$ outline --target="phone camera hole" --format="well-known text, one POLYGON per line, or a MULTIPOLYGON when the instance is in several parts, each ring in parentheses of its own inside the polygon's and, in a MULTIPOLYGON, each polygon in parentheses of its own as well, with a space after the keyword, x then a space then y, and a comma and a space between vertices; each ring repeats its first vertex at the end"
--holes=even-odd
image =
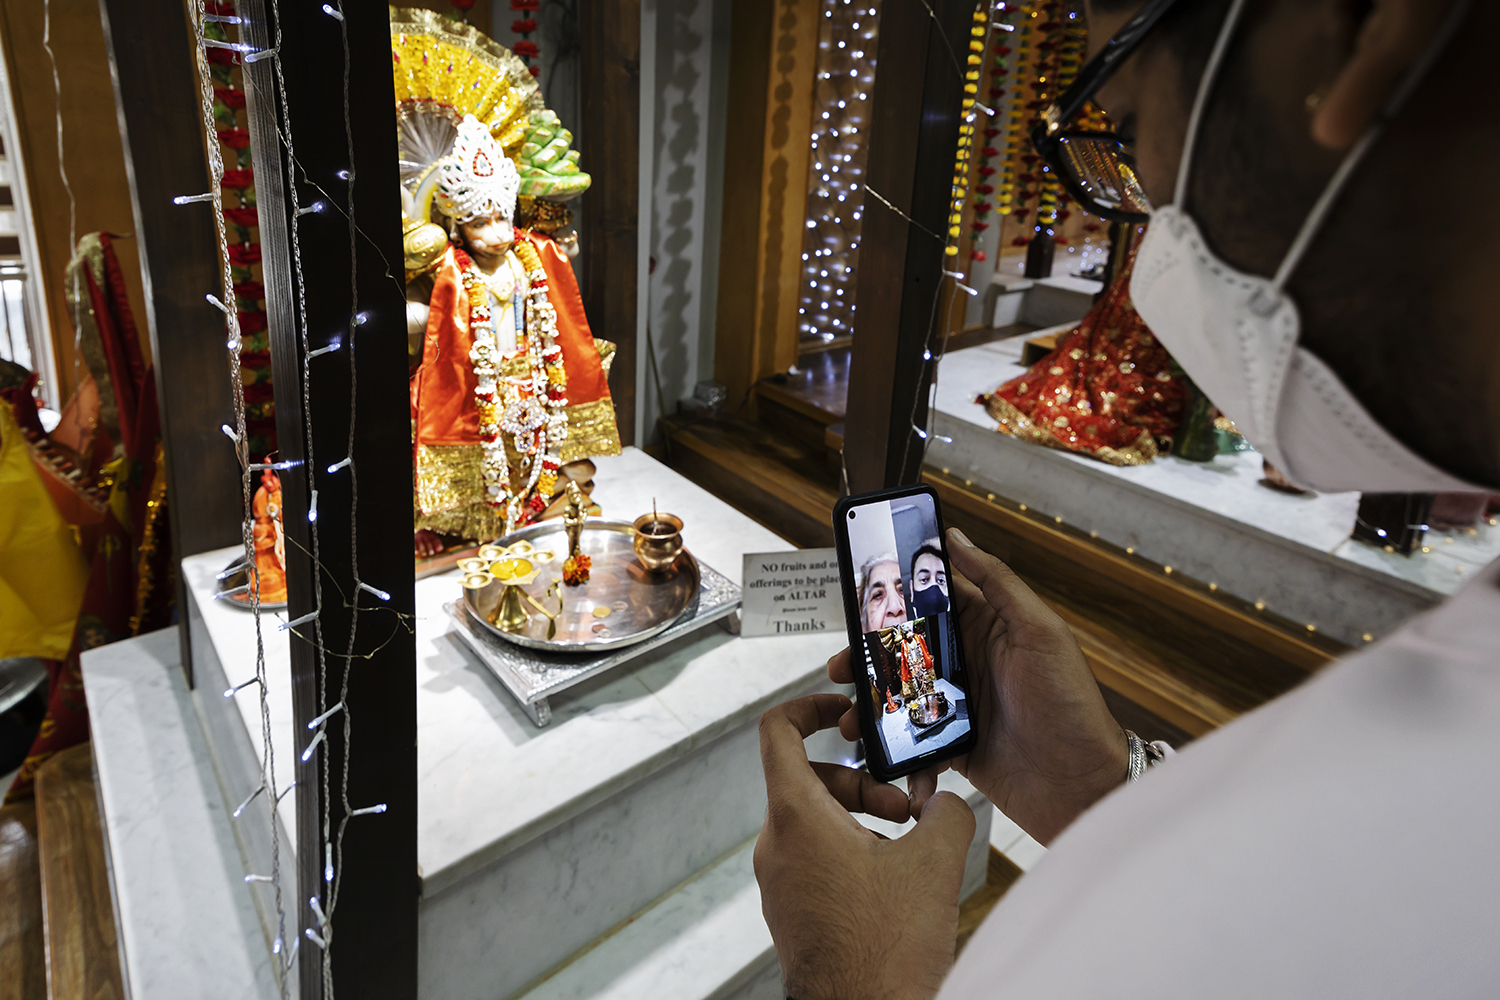
POLYGON ((851 520, 855 518, 857 512, 851 510, 848 515, 851 520))

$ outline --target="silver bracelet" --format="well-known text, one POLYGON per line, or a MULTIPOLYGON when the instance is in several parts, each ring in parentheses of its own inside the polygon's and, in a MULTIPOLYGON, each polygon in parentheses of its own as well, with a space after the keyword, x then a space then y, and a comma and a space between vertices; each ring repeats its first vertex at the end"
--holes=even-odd
POLYGON ((1142 777, 1148 768, 1162 761, 1171 751, 1170 747, 1159 741, 1147 743, 1132 731, 1125 729, 1129 750, 1127 780, 1132 782, 1137 781, 1142 777))

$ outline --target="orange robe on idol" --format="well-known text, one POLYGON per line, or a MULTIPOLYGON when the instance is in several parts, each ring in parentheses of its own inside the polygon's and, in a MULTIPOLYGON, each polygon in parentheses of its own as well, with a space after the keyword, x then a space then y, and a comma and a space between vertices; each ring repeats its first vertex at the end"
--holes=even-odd
MULTIPOLYGON (((469 298, 451 245, 437 266, 420 366, 410 379, 416 527, 476 540, 496 539, 504 530, 504 508, 491 506, 484 499, 478 413, 474 398, 477 381, 468 353, 473 345, 469 298)), ((591 457, 618 454, 621 449, 606 377, 615 345, 593 338, 570 262, 552 238, 518 229, 516 238, 529 240, 539 255, 549 283, 549 298, 557 314, 556 343, 561 347, 567 379, 568 437, 555 448, 563 464, 591 457)), ((529 478, 506 434, 513 488, 523 489, 529 478)), ((501 375, 522 374, 528 369, 525 351, 501 364, 501 375)))

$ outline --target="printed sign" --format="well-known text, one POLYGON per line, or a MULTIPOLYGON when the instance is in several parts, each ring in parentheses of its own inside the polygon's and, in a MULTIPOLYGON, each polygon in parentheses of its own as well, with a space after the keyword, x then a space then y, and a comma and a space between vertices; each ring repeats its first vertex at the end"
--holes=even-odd
POLYGON ((836 549, 828 548, 744 555, 741 635, 746 637, 844 630, 844 614, 836 549))

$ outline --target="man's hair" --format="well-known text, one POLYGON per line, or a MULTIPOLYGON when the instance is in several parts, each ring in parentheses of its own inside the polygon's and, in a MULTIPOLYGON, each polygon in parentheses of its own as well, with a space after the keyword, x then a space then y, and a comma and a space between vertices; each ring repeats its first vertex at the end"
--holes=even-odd
MULTIPOLYGON (((1355 172, 1287 287, 1302 319, 1302 345, 1328 364, 1385 429, 1413 450, 1449 471, 1477 482, 1500 482, 1500 393, 1493 382, 1500 360, 1486 317, 1469 315, 1453 294, 1461 282, 1460 262, 1471 266, 1470 281, 1481 281, 1475 260, 1496 260, 1494 206, 1461 179, 1483 175, 1479 166, 1500 156, 1496 105, 1488 99, 1456 100, 1454 95, 1488 93, 1492 61, 1482 49, 1500 28, 1500 4, 1476 4, 1444 54, 1355 172), (1463 236, 1475 244, 1462 259, 1453 244, 1463 236)), ((1273 108, 1257 78, 1249 42, 1278 12, 1276 3, 1255 3, 1245 11, 1209 100, 1192 160, 1187 207, 1217 255, 1238 269, 1267 276, 1273 275, 1344 154, 1313 145, 1309 119, 1273 108)), ((1148 45, 1163 44, 1178 61, 1184 106, 1190 106, 1231 0, 1204 0, 1180 4, 1162 19, 1148 45)), ((1139 6, 1139 0, 1091 0, 1096 10, 1116 10, 1139 6)), ((1372 6, 1362 2, 1353 10, 1356 26, 1372 6)))
POLYGON ((924 555, 930 555, 938 559, 941 564, 942 558, 942 554, 937 548, 930 544, 923 544, 914 552, 909 569, 911 580, 915 583, 917 561, 924 555))

